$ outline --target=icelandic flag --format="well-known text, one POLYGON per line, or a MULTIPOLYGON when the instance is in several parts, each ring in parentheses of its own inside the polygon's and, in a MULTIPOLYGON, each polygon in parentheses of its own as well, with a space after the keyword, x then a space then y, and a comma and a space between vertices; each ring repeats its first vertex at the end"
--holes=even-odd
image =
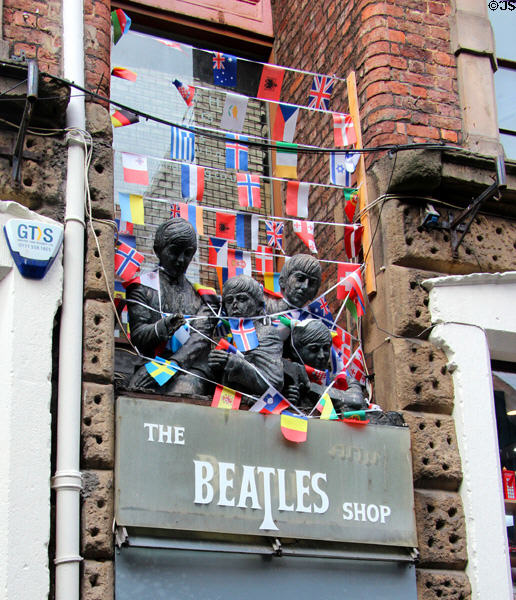
POLYGON ((188 324, 184 324, 176 330, 166 343, 166 347, 174 353, 178 351, 190 337, 190 329, 188 324))
POLYGON ((260 188, 260 179, 258 175, 251 175, 248 173, 236 173, 237 180, 238 196, 239 206, 244 207, 259 208, 261 207, 260 188))
POLYGON ((246 136, 242 136, 237 134, 227 134, 226 136, 228 140, 225 145, 226 155, 226 168, 244 171, 248 171, 248 146, 241 143, 240 142, 249 140, 246 136))
POLYGON ((266 391, 255 403, 249 410, 252 412, 258 412, 268 414, 279 414, 284 410, 290 406, 286 399, 275 389, 273 387, 269 387, 266 391))
POLYGON ((226 267, 228 263, 228 245, 227 240, 221 239, 214 237, 209 237, 209 252, 208 261, 209 265, 213 266, 226 267))
POLYGON ((309 98, 308 107, 324 110, 329 110, 329 102, 333 88, 334 80, 332 77, 324 75, 316 75, 313 80, 309 98))
POLYGON ((272 139, 278 141, 292 142, 294 138, 299 111, 299 107, 287 104, 279 104, 277 108, 272 135, 272 139))
POLYGON ((229 87, 236 87, 237 79, 237 58, 232 55, 220 52, 213 52, 213 68, 214 84, 229 87))
POLYGON ((181 189, 182 197, 186 199, 192 199, 199 202, 202 200, 204 192, 204 167, 200 166, 185 164, 181 164, 181 189))
POLYGON ((170 155, 172 159, 190 162, 194 162, 195 154, 195 137, 194 133, 172 126, 171 129, 171 151, 170 155))
POLYGON ((253 321, 251 319, 237 318, 228 318, 228 320, 233 337, 233 341, 236 348, 242 352, 250 351, 259 346, 259 341, 253 321))
POLYGON ((144 256, 128 245, 122 242, 117 244, 114 257, 115 265, 115 274, 126 281, 132 279, 140 268, 140 266, 144 259, 144 256))

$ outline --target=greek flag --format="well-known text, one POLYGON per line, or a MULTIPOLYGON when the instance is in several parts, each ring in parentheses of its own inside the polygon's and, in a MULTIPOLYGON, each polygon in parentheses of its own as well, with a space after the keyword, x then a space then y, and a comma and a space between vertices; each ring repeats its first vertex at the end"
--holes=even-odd
POLYGON ((182 160, 193 163, 195 155, 195 138, 194 133, 171 126, 171 159, 182 160))

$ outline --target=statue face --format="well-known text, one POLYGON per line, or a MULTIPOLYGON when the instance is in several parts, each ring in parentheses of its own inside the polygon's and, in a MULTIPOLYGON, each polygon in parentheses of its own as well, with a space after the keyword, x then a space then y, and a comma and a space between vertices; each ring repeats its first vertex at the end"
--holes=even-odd
POLYGON ((315 298, 319 288, 320 282, 318 278, 310 276, 301 271, 293 271, 287 278, 283 292, 285 297, 290 304, 298 307, 302 307, 315 298))
POLYGON ((318 341, 306 344, 297 344, 296 349, 300 356, 304 364, 320 370, 325 370, 328 366, 331 349, 331 342, 319 343, 318 341))
POLYGON ((232 292, 226 293, 223 297, 223 302, 226 312, 229 317, 246 317, 257 316, 259 308, 256 301, 250 294, 243 291, 238 292, 232 292))
POLYGON ((172 241, 164 247, 159 257, 161 266, 162 266, 171 279, 176 279, 185 273, 195 253, 196 249, 194 246, 179 244, 172 241))

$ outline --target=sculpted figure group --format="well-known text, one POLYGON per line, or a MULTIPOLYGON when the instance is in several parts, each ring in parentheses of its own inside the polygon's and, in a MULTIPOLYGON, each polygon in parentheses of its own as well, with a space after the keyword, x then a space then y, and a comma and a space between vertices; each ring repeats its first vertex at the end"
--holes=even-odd
MULTIPOLYGON (((159 356, 176 362, 186 372, 180 371, 161 388, 148 373, 143 362, 137 366, 128 386, 132 390, 155 390, 162 394, 192 394, 209 395, 213 393, 213 381, 253 396, 260 396, 272 385, 299 408, 309 410, 317 403, 326 385, 312 382, 307 374, 307 366, 322 372, 329 368, 331 345, 331 332, 320 318, 297 320, 302 309, 317 297, 321 281, 321 268, 317 259, 305 254, 294 255, 282 269, 279 280, 282 295, 280 299, 265 299, 262 286, 252 278, 244 275, 233 277, 224 283, 221 302, 215 295, 199 294, 184 275, 197 249, 196 235, 192 226, 182 218, 173 218, 159 226, 155 234, 154 251, 159 260, 159 276, 152 288, 135 282, 126 289, 132 342, 145 357, 159 356), (233 353, 214 348, 212 341, 220 338, 220 321, 229 318, 252 318, 259 344, 248 351, 233 353), (178 349, 169 341, 185 323, 185 316, 189 317, 190 335, 178 349), (275 315, 287 312, 294 319, 292 327, 278 327, 275 315)), ((336 410, 354 410, 368 406, 361 386, 352 378, 348 378, 348 389, 344 392, 331 387, 330 394, 336 410)))

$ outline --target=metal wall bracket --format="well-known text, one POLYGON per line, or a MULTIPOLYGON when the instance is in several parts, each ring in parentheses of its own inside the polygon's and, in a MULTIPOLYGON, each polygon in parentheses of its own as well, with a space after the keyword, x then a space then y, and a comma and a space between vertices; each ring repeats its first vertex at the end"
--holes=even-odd
POLYGON ((12 157, 12 177, 16 182, 20 182, 21 178, 21 167, 23 150, 27 128, 30 121, 35 103, 38 97, 38 86, 39 72, 36 60, 28 60, 27 95, 24 109, 15 144, 12 157))

